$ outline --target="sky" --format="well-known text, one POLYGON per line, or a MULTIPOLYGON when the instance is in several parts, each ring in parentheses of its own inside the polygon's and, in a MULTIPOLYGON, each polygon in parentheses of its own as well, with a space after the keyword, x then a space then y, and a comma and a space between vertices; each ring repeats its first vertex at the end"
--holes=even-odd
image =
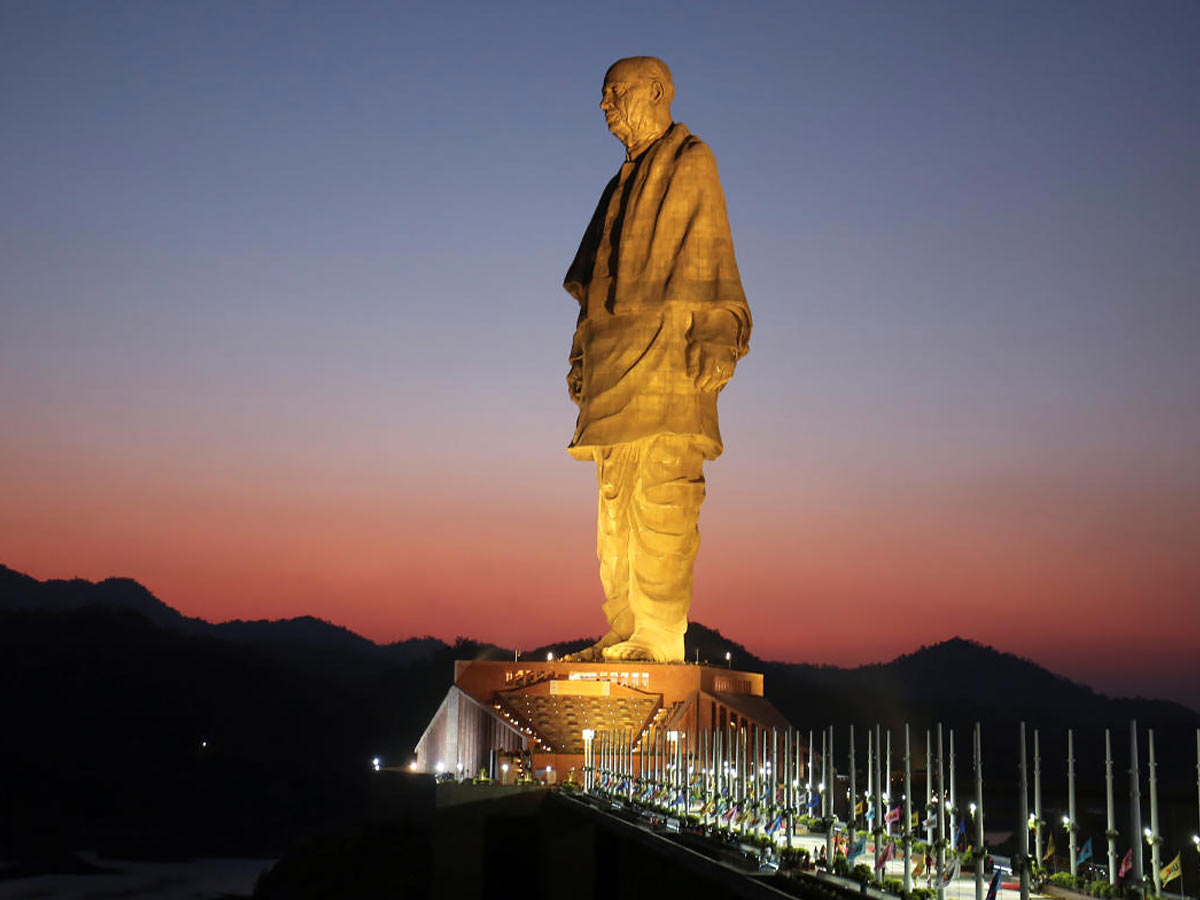
POLYGON ((595 559, 595 470, 565 453, 576 415, 564 382, 577 308, 560 283, 601 190, 624 158, 598 107, 604 69, 623 55, 657 54, 675 73, 674 115, 711 146, 720 167, 741 274, 755 320, 750 352, 720 399, 725 455, 709 465, 692 615, 766 658, 844 665, 878 662, 958 634, 1020 655, 1109 693, 1200 700, 1200 147, 1200 6, 1192 2, 633 3, 163 2, 19 0, 0 7, 0 563, 40 578, 132 576, 177 610, 211 620, 318 615, 381 642, 428 634, 526 647, 604 631, 595 559))

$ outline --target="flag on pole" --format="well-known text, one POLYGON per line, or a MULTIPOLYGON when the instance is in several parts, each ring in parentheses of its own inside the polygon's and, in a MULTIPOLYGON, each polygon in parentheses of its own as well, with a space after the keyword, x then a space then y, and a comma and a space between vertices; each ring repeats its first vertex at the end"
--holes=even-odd
POLYGON ((889 825, 900 821, 902 813, 900 807, 898 806, 886 812, 885 819, 885 823, 889 825))
POLYGON ((961 863, 959 857, 955 857, 951 862, 949 866, 945 867, 943 875, 943 884, 948 884, 958 877, 961 871, 961 863))
POLYGON ((1163 885, 1164 885, 1181 875, 1181 854, 1177 853, 1176 857, 1169 863, 1165 867, 1160 870, 1160 879, 1163 885))
POLYGON ((876 872, 885 866, 887 862, 895 857, 895 845, 894 841, 889 841, 883 852, 880 856, 879 863, 875 866, 876 872))
POLYGON ((1090 837, 1084 844, 1077 856, 1077 865, 1082 863, 1093 856, 1093 849, 1092 840, 1090 837))
POLYGON ((913 812, 911 818, 910 828, 917 828, 919 820, 919 815, 917 812, 913 812))
POLYGON ((818 806, 820 802, 820 797, 818 793, 814 792, 813 791, 807 804, 807 809, 812 809, 818 806))
POLYGON ((875 808, 873 802, 868 808, 864 818, 868 821, 872 821, 875 816, 875 808))
POLYGON ((850 860, 866 852, 866 838, 865 834, 863 836, 859 837, 851 849, 849 856, 850 860))
POLYGON ((955 848, 957 848, 966 841, 966 825, 965 820, 959 822, 959 824, 955 839, 955 848))
POLYGON ((1118 880, 1122 880, 1129 874, 1133 867, 1132 858, 1132 846, 1124 856, 1119 867, 1118 876, 1118 880))
POLYGON ((915 878, 924 874, 925 870, 925 860, 926 858, 924 854, 919 854, 914 857, 911 875, 915 878))
POLYGON ((854 816, 862 815, 864 810, 864 804, 861 800, 856 803, 855 810, 854 816))
POLYGON ((1041 861, 1046 862, 1050 860, 1054 855, 1055 851, 1055 847, 1053 838, 1053 834, 1051 834, 1048 841, 1048 845, 1041 861))
POLYGON ((995 871, 987 892, 985 900, 997 900, 998 892, 1000 887, 1002 871, 999 866, 996 866, 995 871))

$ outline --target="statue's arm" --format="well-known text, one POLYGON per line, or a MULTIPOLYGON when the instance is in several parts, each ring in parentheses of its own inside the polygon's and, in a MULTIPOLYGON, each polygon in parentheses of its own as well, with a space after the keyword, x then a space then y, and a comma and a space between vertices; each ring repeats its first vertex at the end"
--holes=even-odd
POLYGON ((741 308, 735 306, 696 311, 693 315, 688 335, 687 354, 688 370, 699 390, 716 392, 721 390, 733 376, 737 363, 748 351, 750 325, 749 310, 743 304, 741 308))
POLYGON ((724 198, 714 157, 706 144, 697 140, 681 156, 676 182, 684 192, 689 211, 685 253, 681 255, 691 263, 693 277, 705 286, 697 293, 702 302, 695 304, 688 332, 687 364, 698 390, 719 392, 732 377, 737 363, 748 351, 752 321, 738 272, 724 198))
POLYGON ((578 404, 581 400, 583 377, 583 353, 581 333, 585 317, 585 310, 581 308, 573 338, 569 360, 570 369, 567 376, 568 392, 571 400, 578 404))

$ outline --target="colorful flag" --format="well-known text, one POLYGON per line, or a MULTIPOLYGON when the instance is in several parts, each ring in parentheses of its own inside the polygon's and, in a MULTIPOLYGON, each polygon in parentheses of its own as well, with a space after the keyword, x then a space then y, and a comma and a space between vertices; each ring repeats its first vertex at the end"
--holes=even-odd
POLYGON ((1160 879, 1163 885, 1164 885, 1181 875, 1181 856, 1178 852, 1176 856, 1170 863, 1160 870, 1160 879))
POLYGON ((864 803, 860 800, 856 805, 854 815, 859 816, 863 814, 864 808, 864 803))
POLYGON ((913 865, 911 874, 914 878, 923 875, 925 871, 925 854, 919 854, 914 857, 913 865))
POLYGON ((849 857, 851 859, 866 852, 866 838, 865 833, 863 836, 859 837, 851 849, 849 857))
POLYGON ((868 808, 865 817, 866 821, 873 821, 875 814, 874 804, 872 803, 868 808))
POLYGON ((820 797, 818 793, 814 792, 811 795, 809 800, 807 804, 807 809, 812 809, 818 806, 820 802, 820 797))
POLYGON ((966 824, 965 820, 960 821, 955 840, 955 847, 956 849, 966 841, 966 824))
POLYGON ((900 807, 898 806, 886 812, 885 819, 885 823, 890 824, 900 821, 902 813, 900 807))
POLYGON ((1082 863, 1093 856, 1093 850, 1092 839, 1089 838, 1078 853, 1076 861, 1077 865, 1082 863))
POLYGON ((913 812, 911 818, 910 828, 917 828, 919 820, 919 815, 917 812, 913 812))
POLYGON ((1047 848, 1042 858, 1041 862, 1047 862, 1054 856, 1055 850, 1053 835, 1052 833, 1049 838, 1047 848))
POLYGON ((961 869, 960 857, 955 857, 948 866, 943 869, 943 884, 948 884, 960 875, 961 869))
POLYGON ((883 852, 880 856, 879 861, 875 867, 876 871, 877 871, 883 868, 887 862, 895 857, 895 844, 893 841, 889 841, 883 852))
POLYGON ((1133 865, 1132 860, 1132 848, 1130 848, 1123 858, 1118 870, 1118 880, 1124 879, 1132 869, 1133 865))
POLYGON ((985 900, 997 900, 998 892, 1000 887, 1002 871, 999 866, 996 866, 995 871, 987 892, 985 900))
POLYGON ((783 817, 781 812, 774 819, 766 829, 767 833, 770 834, 779 829, 782 823, 783 817))

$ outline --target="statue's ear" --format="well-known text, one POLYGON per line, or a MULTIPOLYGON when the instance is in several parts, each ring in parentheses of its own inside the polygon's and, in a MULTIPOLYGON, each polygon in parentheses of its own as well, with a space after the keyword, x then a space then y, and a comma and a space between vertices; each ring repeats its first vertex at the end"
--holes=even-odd
POLYGON ((650 82, 649 96, 652 102, 656 103, 661 102, 665 95, 665 91, 664 86, 661 81, 655 79, 650 82))

